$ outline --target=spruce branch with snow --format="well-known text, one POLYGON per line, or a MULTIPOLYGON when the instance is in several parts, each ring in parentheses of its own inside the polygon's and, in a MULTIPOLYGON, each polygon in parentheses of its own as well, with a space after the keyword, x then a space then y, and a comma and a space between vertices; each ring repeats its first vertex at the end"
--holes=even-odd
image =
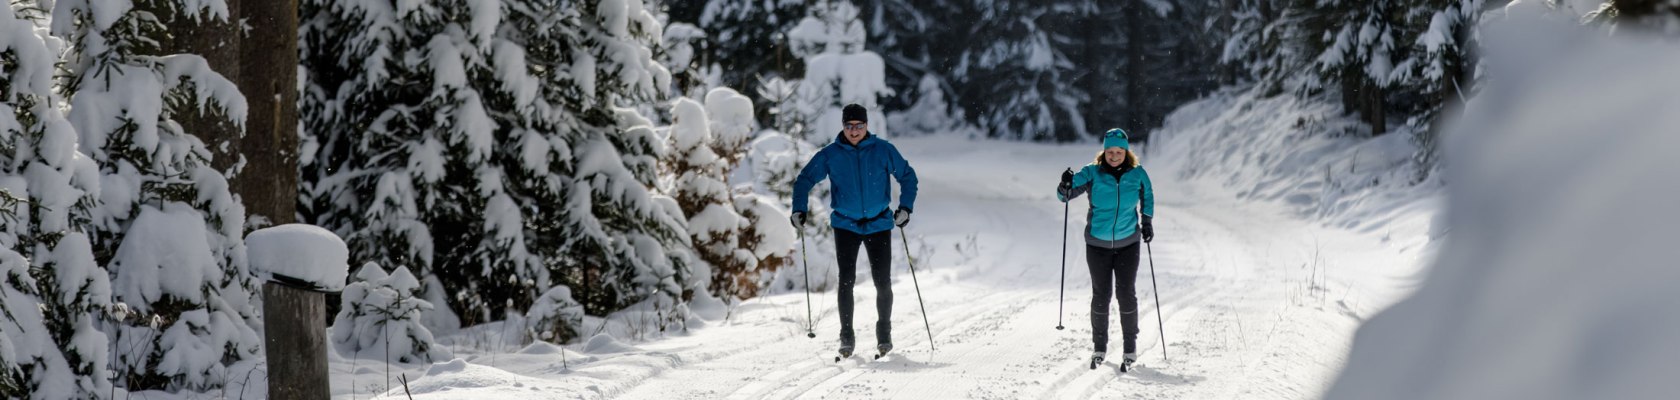
POLYGON ((169 34, 166 27, 228 17, 226 4, 216 0, 182 5, 164 1, 116 2, 66 2, 55 3, 50 31, 67 45, 58 90, 68 101, 66 120, 78 135, 80 148, 98 167, 87 178, 99 177, 98 206, 92 211, 88 239, 94 259, 110 273, 110 300, 130 312, 100 322, 112 345, 112 369, 122 375, 116 380, 127 389, 199 390, 221 386, 229 364, 256 357, 261 346, 253 280, 245 266, 243 241, 244 209, 229 192, 226 177, 208 166, 212 156, 200 137, 211 132, 186 132, 178 118, 203 109, 238 126, 246 114, 244 98, 233 84, 211 69, 202 57, 186 54, 163 54, 159 44, 169 34))
POLYGON ((78 150, 77 133, 63 113, 63 99, 52 89, 58 40, 44 34, 45 10, 9 7, 0 13, 0 222, 0 292, 0 330, 5 332, 0 352, 0 395, 7 397, 68 398, 93 397, 110 390, 107 335, 96 327, 110 305, 112 296, 109 277, 96 261, 86 230, 96 207, 101 184, 95 163, 78 150))
POLYGON ((333 230, 347 239, 353 261, 410 267, 427 284, 422 297, 446 299, 430 313, 429 320, 475 325, 528 309, 547 291, 565 285, 591 315, 602 315, 656 296, 676 303, 697 285, 688 265, 683 217, 672 200, 653 191, 664 146, 637 106, 649 103, 670 87, 671 74, 652 57, 664 30, 641 1, 522 0, 502 2, 450 1, 435 7, 404 3, 394 9, 375 4, 307 1, 302 4, 302 63, 307 78, 300 113, 312 159, 303 162, 304 220, 333 230))

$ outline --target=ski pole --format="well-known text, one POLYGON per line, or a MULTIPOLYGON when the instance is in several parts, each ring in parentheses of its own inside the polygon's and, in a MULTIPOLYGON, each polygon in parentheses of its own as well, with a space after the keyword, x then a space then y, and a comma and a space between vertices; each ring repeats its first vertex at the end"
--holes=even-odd
POLYGON ((1063 308, 1065 304, 1065 288, 1066 264, 1067 242, 1067 234, 1069 214, 1069 201, 1064 201, 1064 224, 1062 248, 1061 273, 1061 285, 1059 290, 1058 313, 1058 323, 1056 327, 1057 330, 1064 330, 1062 320, 1064 312, 1063 308))
POLYGON ((916 278, 913 260, 908 247, 907 235, 903 227, 900 225, 901 238, 905 251, 906 258, 909 265, 918 299, 918 302, 922 312, 924 321, 924 326, 927 330, 929 338, 930 350, 936 350, 931 332, 931 326, 928 322, 925 306, 919 288, 919 283, 916 278))
POLYGON ((1152 248, 1150 247, 1148 242, 1145 242, 1145 246, 1148 252, 1150 265, 1151 279, 1153 294, 1157 305, 1157 309, 1156 313, 1158 321, 1158 326, 1161 336, 1163 355, 1163 359, 1170 361, 1167 355, 1167 342, 1164 335, 1164 323, 1161 314, 1158 287, 1156 282, 1152 252, 1152 248))
POLYGON ((805 242, 803 238, 803 226, 797 227, 801 248, 801 257, 804 270, 805 290, 807 301, 808 320, 807 331, 807 338, 815 338, 814 329, 814 321, 811 308, 808 260, 806 256, 807 251, 805 247, 805 242))

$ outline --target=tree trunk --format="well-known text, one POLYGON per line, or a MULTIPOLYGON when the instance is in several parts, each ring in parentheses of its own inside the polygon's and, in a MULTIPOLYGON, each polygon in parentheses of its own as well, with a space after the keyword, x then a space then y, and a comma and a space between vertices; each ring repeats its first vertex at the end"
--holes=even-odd
POLYGON ((265 349, 269 382, 268 397, 277 400, 300 399, 326 399, 330 397, 327 357, 324 294, 266 281, 263 287, 265 349))
POLYGON ((240 48, 240 75, 234 80, 246 97, 249 108, 245 136, 237 146, 246 159, 245 172, 231 182, 232 190, 240 195, 251 219, 265 218, 270 226, 295 222, 298 188, 298 147, 297 78, 299 61, 298 54, 298 0, 258 0, 243 2, 240 7, 250 29, 240 48))
POLYGON ((1372 136, 1379 136, 1387 133, 1386 127, 1387 117, 1386 119, 1385 89, 1368 79, 1360 78, 1363 90, 1359 93, 1363 120, 1371 127, 1372 136))

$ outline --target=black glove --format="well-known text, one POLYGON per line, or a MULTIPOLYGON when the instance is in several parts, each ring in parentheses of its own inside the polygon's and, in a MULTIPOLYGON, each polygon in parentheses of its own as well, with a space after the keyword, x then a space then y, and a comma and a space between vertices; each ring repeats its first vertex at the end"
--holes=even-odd
POLYGON ((901 207, 894 213, 894 222, 897 227, 904 227, 909 222, 910 218, 911 210, 907 208, 901 207))
POLYGON ((1142 240, 1146 243, 1152 242, 1154 236, 1154 232, 1152 222, 1152 217, 1145 214, 1142 218, 1142 223, 1140 228, 1140 232, 1142 236, 1142 240))
POLYGON ((803 227, 807 221, 808 216, 808 212, 801 212, 795 211, 790 216, 790 221, 795 228, 803 227))
POLYGON ((1069 198, 1072 190, 1072 180, 1073 174, 1070 168, 1061 174, 1061 180, 1057 187, 1057 192, 1062 198, 1064 202, 1069 198))

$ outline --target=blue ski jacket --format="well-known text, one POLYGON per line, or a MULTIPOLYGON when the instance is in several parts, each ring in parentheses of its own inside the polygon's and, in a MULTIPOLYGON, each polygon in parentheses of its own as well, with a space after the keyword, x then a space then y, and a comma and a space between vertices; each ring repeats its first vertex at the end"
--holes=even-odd
POLYGON ((1088 192, 1090 204, 1087 216, 1086 242, 1091 245, 1106 248, 1121 248, 1138 242, 1139 211, 1145 216, 1154 217, 1154 203, 1152 185, 1147 173, 1131 156, 1117 168, 1108 167, 1102 163, 1100 153, 1097 161, 1082 168, 1074 175, 1071 190, 1067 192, 1058 191, 1058 198, 1065 202, 1088 192))
POLYGON ((917 178, 914 170, 893 145, 871 133, 855 145, 845 142, 842 132, 834 141, 817 152, 800 172, 794 184, 793 212, 808 212, 808 197, 813 186, 825 179, 831 180, 831 223, 834 228, 861 234, 869 234, 889 230, 895 225, 889 208, 891 189, 888 180, 889 176, 897 180, 900 187, 899 208, 912 211, 917 193, 917 178))

